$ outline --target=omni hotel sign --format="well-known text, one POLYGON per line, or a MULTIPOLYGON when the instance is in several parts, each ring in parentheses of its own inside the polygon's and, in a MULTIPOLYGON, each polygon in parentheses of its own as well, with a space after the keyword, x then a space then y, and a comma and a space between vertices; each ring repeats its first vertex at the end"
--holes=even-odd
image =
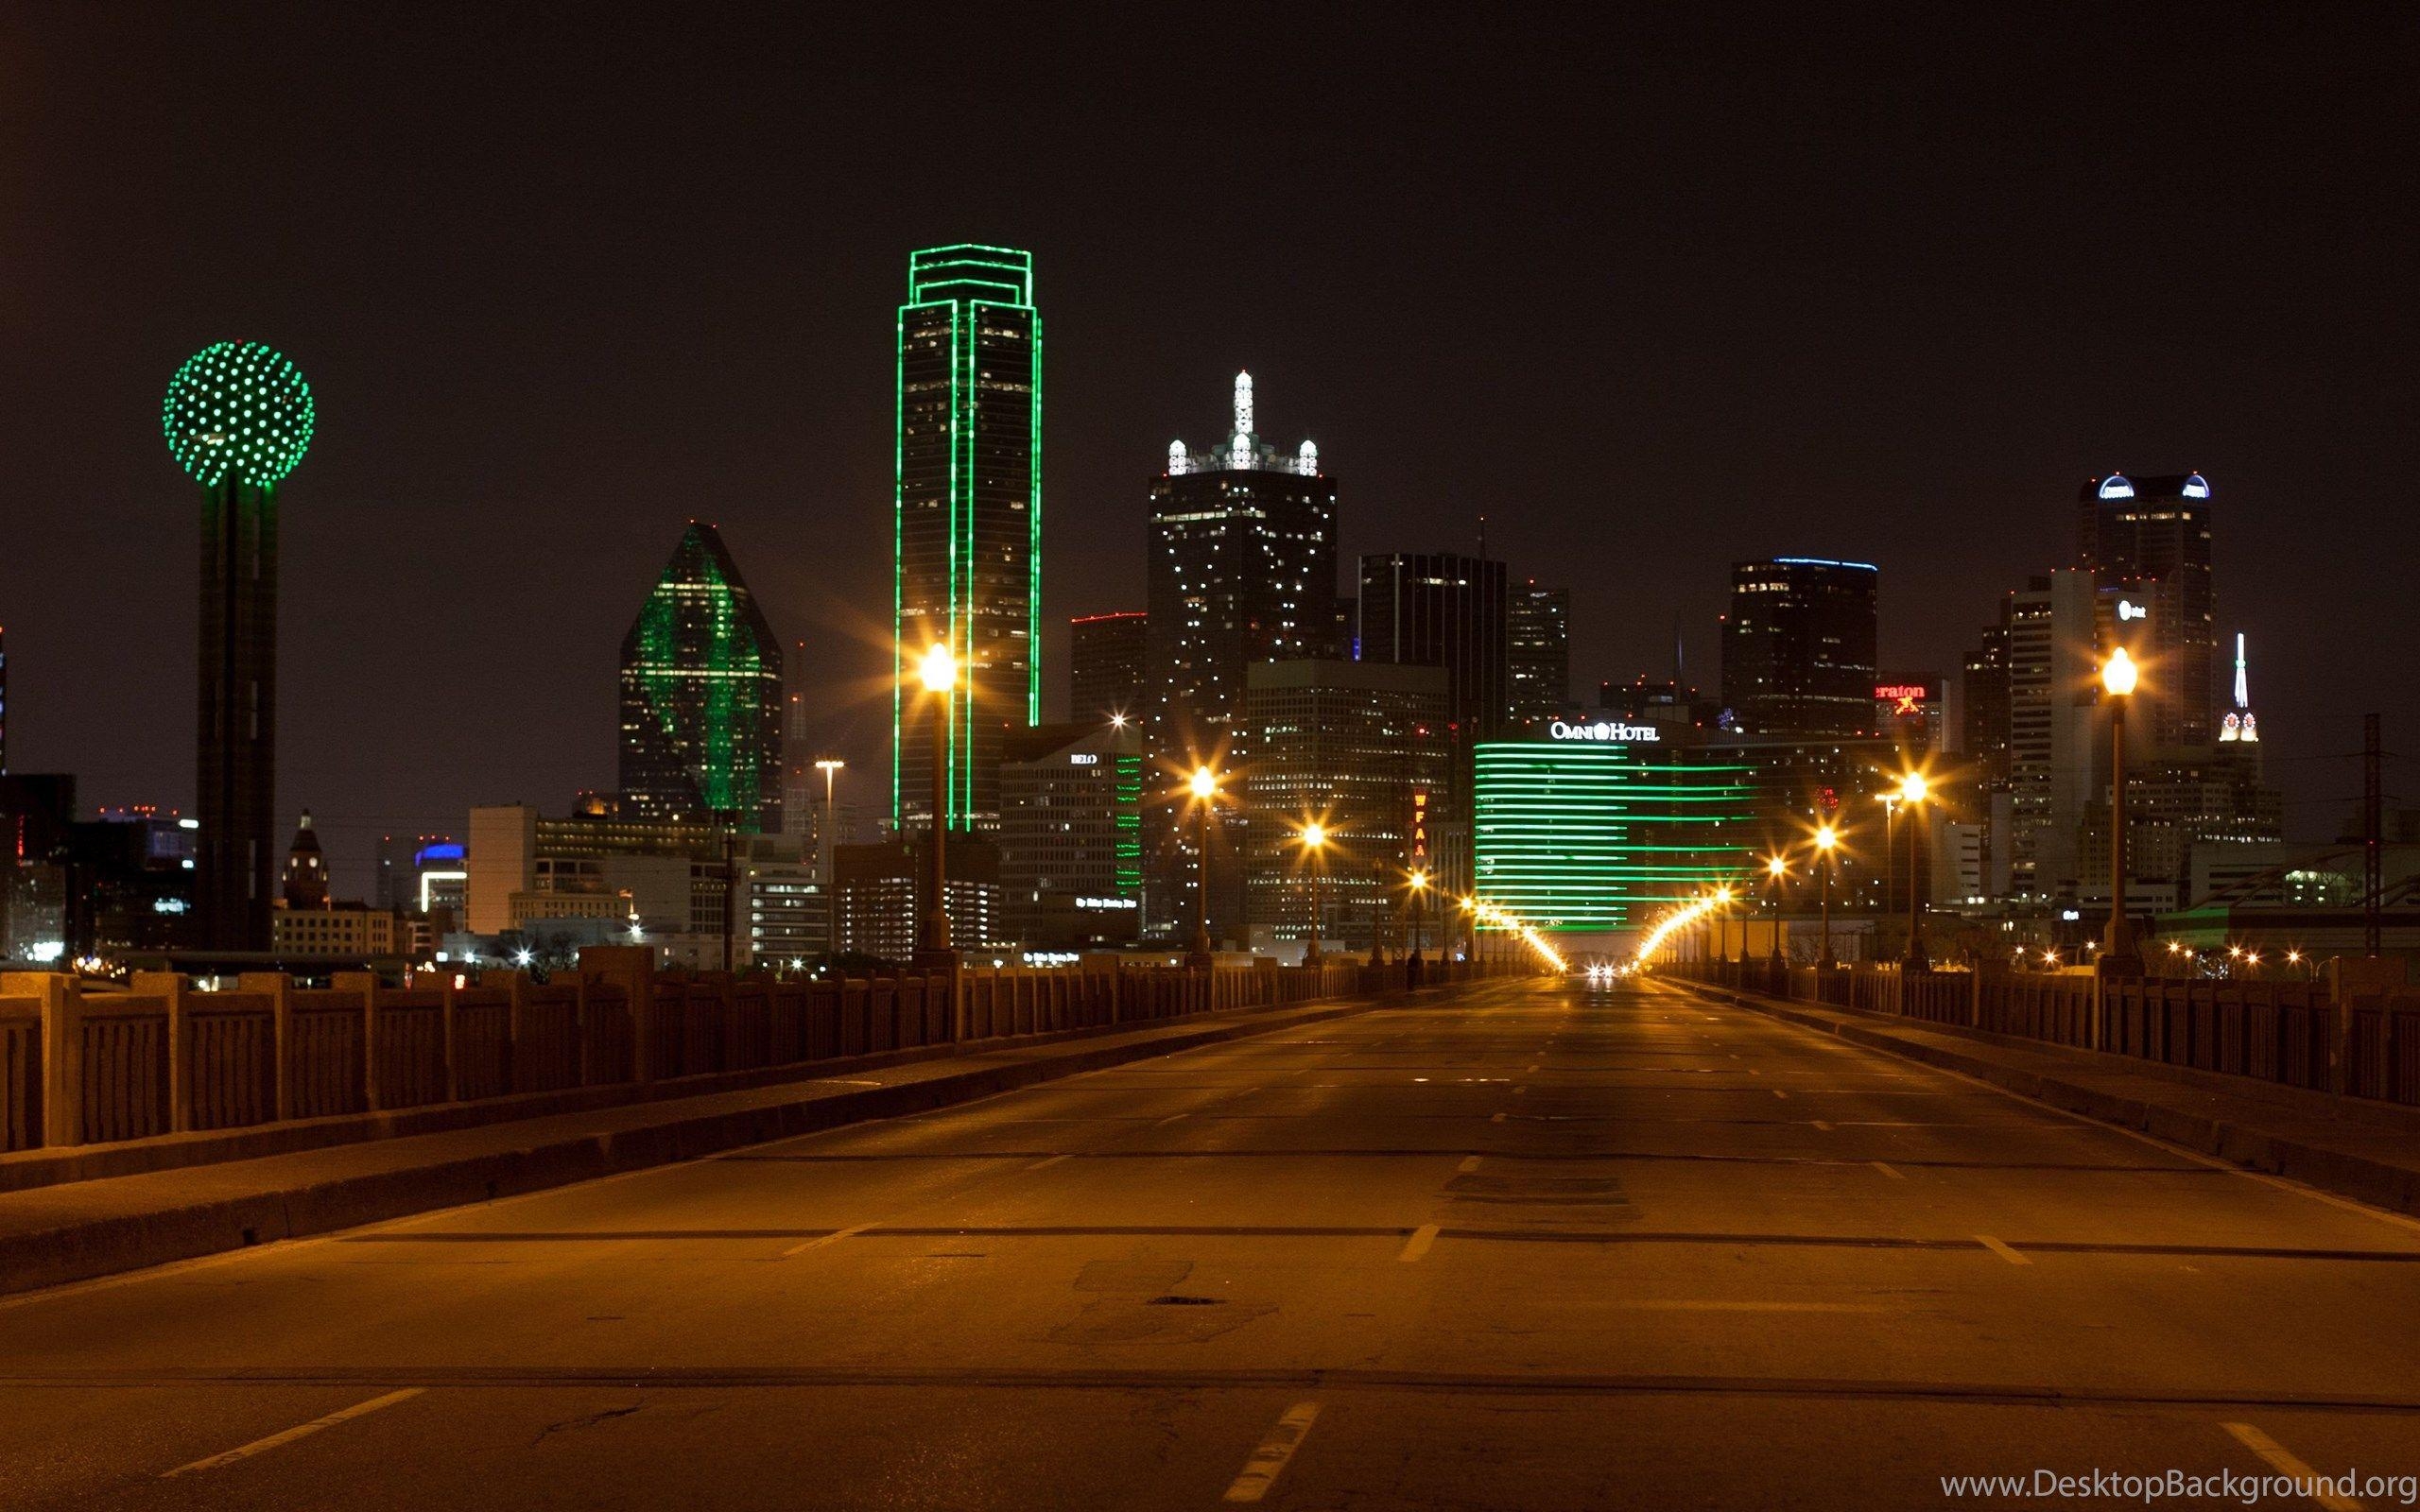
POLYGON ((1655 726, 1602 721, 1574 725, 1559 719, 1549 725, 1547 732, 1551 739, 1561 742, 1653 743, 1660 741, 1660 732, 1655 726))

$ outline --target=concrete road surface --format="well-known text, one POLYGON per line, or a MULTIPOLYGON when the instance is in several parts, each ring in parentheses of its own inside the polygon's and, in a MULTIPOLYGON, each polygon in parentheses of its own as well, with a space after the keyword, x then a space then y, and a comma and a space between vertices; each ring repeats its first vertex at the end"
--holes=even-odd
MULTIPOLYGON (((1869 1508, 2021 1504, 2008 1496, 1945 1497, 1943 1476, 2092 1476, 2187 1477, 2269 1477, 2296 1471, 2420 1476, 2420 1225, 2208 1162, 1931 1071, 1657 986, 1608 989, 1518 981, 1100 1072, 946 1111, 0 1302, 0 1507, 1184 1508, 1869 1508)), ((2387 1481, 2353 1501, 2392 1507, 2420 1497, 2387 1481)))

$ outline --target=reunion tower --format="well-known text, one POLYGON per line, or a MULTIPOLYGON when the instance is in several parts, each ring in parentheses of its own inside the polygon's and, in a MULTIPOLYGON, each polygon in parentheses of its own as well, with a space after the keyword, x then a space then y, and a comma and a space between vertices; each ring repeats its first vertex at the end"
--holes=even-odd
POLYGON ((311 438, 315 410, 309 387, 293 363, 263 343, 217 342, 193 356, 175 374, 164 396, 164 430, 171 455, 202 489, 197 778, 199 945, 212 952, 266 952, 270 946, 270 911, 278 852, 273 845, 276 692, 277 486, 300 462, 311 438))

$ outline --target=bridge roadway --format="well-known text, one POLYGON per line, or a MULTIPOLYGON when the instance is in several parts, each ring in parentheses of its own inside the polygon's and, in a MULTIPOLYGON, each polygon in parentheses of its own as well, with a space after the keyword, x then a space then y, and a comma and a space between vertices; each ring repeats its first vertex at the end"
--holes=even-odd
POLYGON ((1236 1503, 1304 1508, 1942 1507, 1942 1474, 2420 1469, 2420 1226, 2243 1173, 1664 985, 1609 990, 1530 980, 1076 1076, 946 1111, 0 1302, 0 1505, 128 1507, 1166 1508, 1236 1503))

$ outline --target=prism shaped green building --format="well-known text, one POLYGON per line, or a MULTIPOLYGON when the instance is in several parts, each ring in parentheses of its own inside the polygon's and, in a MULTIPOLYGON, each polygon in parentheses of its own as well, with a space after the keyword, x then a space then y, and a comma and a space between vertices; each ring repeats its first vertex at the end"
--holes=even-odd
POLYGON ((897 312, 892 818, 909 828, 929 823, 933 790, 931 725, 943 700, 925 692, 916 672, 932 644, 946 643, 955 656, 960 678, 947 699, 945 821, 949 828, 996 831, 1000 820, 999 772, 1008 728, 1028 728, 1039 720, 1041 326, 1033 301, 1030 253, 977 245, 957 245, 912 253, 908 301, 897 312))
POLYGON ((777 833, 781 818, 783 655, 779 642, 715 527, 692 520, 626 636, 621 654, 619 781, 623 804, 631 816, 681 823, 729 822, 749 833, 777 833))

